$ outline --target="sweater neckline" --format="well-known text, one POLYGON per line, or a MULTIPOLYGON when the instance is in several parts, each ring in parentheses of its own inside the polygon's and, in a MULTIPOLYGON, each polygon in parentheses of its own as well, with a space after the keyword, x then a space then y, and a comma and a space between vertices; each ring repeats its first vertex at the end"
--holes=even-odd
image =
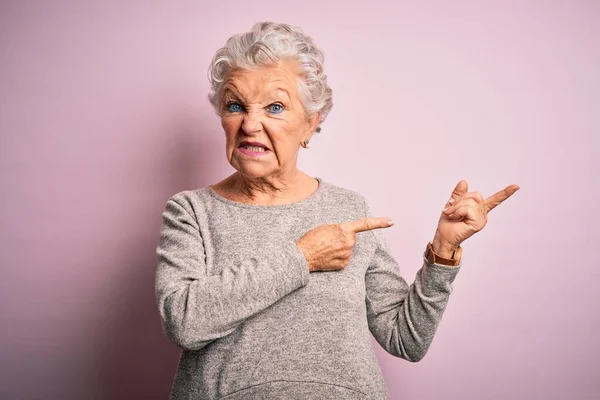
POLYGON ((291 203, 283 204, 269 205, 251 204, 239 202, 226 198, 219 194, 210 186, 206 187, 208 194, 214 198, 226 204, 241 208, 260 210, 276 210, 297 208, 305 206, 318 200, 321 196, 326 184, 320 177, 315 177, 319 184, 316 190, 304 199, 291 203))

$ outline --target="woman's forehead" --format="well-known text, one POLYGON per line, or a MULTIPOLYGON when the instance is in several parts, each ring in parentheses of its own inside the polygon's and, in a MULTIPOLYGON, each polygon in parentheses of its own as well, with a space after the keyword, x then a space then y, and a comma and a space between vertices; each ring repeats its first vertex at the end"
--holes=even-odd
POLYGON ((290 98, 297 92, 296 84, 298 77, 294 71, 286 67, 276 66, 278 67, 263 67, 253 70, 236 70, 229 74, 224 87, 224 92, 244 97, 277 96, 276 97, 290 98))

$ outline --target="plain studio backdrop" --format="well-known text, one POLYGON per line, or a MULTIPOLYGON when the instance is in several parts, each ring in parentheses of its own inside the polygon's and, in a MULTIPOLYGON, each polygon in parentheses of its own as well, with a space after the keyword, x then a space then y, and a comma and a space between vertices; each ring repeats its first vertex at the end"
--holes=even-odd
POLYGON ((215 183, 233 171, 226 161, 221 123, 208 103, 207 67, 214 53, 232 34, 248 30, 256 21, 271 20, 301 26, 326 53, 326 69, 334 94, 334 108, 309 150, 301 150, 300 169, 366 195, 376 215, 391 217, 397 223, 385 234, 408 282, 421 266, 424 246, 433 236, 440 210, 460 178, 487 196, 515 182, 522 190, 491 213, 487 228, 464 243, 464 262, 434 342, 424 360, 415 364, 388 355, 373 340, 391 399, 591 399, 600 397, 600 298, 599 139, 597 124, 600 113, 600 3, 593 1, 269 1, 232 1, 227 2, 71 1, 2 1, 0 8, 0 212, 1 242, 0 399, 167 399, 180 351, 163 336, 154 297, 155 251, 165 201, 174 193, 215 183))

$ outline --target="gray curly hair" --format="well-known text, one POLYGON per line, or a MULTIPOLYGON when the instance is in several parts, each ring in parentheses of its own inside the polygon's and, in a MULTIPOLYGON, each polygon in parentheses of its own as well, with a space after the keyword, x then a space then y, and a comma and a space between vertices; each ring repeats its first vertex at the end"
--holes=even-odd
MULTIPOLYGON (((237 34, 228 39, 225 45, 217 51, 213 58, 208 71, 208 76, 211 86, 209 100, 220 116, 222 105, 222 87, 228 73, 234 69, 252 69, 257 67, 275 64, 284 59, 292 59, 298 61, 302 74, 302 78, 298 80, 297 87, 301 97, 306 114, 310 117, 320 112, 320 123, 324 122, 333 105, 331 88, 327 85, 327 78, 324 72, 324 53, 316 47, 312 39, 304 34, 300 28, 281 23, 267 22, 259 22, 252 27, 251 31, 241 34, 237 34)), ((318 127, 317 132, 322 128, 318 127)))

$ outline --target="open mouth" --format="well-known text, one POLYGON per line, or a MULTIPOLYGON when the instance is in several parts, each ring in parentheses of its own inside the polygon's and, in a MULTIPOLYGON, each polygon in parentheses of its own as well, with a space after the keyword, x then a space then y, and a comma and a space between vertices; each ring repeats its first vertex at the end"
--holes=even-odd
POLYGON ((264 152, 267 150, 263 147, 253 146, 241 146, 239 147, 253 152, 264 152))
POLYGON ((269 149, 264 145, 260 143, 254 142, 243 142, 237 147, 245 153, 264 153, 269 151, 269 149))

